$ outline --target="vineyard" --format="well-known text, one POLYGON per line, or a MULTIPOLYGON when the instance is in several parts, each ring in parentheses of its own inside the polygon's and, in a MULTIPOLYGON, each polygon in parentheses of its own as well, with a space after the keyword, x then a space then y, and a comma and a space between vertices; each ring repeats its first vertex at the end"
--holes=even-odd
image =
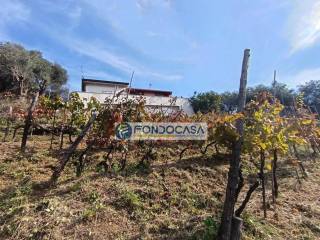
MULTIPOLYGON (((152 113, 145 111, 143 98, 138 98, 134 101, 123 100, 120 105, 112 104, 113 98, 101 106, 93 97, 86 107, 75 93, 66 103, 60 97, 52 98, 41 96, 33 112, 26 146, 20 146, 20 142, 23 137, 23 128, 28 117, 21 106, 11 106, 14 96, 7 94, 3 95, 2 124, 3 128, 1 148, 3 152, 1 158, 1 237, 16 239, 30 237, 35 239, 68 237, 102 239, 106 236, 112 237, 181 238, 189 237, 209 239, 217 233, 220 217, 226 179, 226 167, 231 157, 233 147, 240 136, 236 130, 236 122, 240 120, 244 122, 242 161, 240 169, 240 183, 237 190, 238 200, 235 216, 244 217, 244 235, 249 239, 258 237, 273 237, 281 239, 287 233, 281 229, 281 225, 273 223, 277 218, 283 221, 288 217, 283 208, 286 199, 282 195, 289 191, 294 199, 305 188, 314 188, 314 174, 318 174, 317 159, 320 152, 320 130, 317 118, 298 98, 292 111, 284 114, 282 105, 269 93, 260 93, 255 100, 248 103, 242 113, 227 114, 219 113, 198 114, 189 117, 180 112, 173 114, 162 112, 152 113), (141 122, 208 122, 208 141, 181 141, 177 142, 153 141, 115 141, 114 125, 117 123, 130 121, 141 122), (262 218, 269 223, 253 224, 256 218, 262 218)), ((303 222, 303 232, 297 233, 314 238, 319 236, 318 222, 303 222)), ((307 215, 314 206, 305 207, 298 202, 294 203, 307 215)), ((292 237, 297 229, 292 229, 292 237)))
POLYGON ((254 99, 245 104, 244 86, 240 86, 238 111, 228 113, 215 111, 188 116, 181 111, 171 113, 158 109, 152 112, 146 110, 144 97, 129 99, 120 93, 100 104, 94 97, 85 105, 77 93, 72 93, 67 101, 58 95, 52 96, 36 93, 29 99, 16 97, 14 93, 6 92, 1 95, 1 102, 0 211, 0 239, 216 239, 235 239, 241 234, 244 239, 320 239, 319 180, 320 129, 318 116, 303 102, 303 96, 297 96, 292 107, 288 108, 269 92, 263 91, 256 95, 254 99), (115 125, 125 122, 206 122, 208 127, 208 139, 204 141, 167 141, 157 140, 139 141, 119 140, 115 139, 115 125))

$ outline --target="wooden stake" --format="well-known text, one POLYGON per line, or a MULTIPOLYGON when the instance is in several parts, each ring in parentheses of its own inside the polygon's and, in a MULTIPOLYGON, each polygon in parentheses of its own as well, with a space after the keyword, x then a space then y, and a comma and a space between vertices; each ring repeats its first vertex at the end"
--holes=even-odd
MULTIPOLYGON (((228 181, 226 189, 226 194, 222 216, 221 222, 218 234, 217 239, 222 240, 230 240, 231 232, 236 231, 231 228, 238 228, 240 224, 238 225, 234 225, 232 224, 234 216, 234 209, 236 201, 237 190, 239 183, 239 174, 241 159, 240 157, 243 140, 243 119, 239 119, 236 124, 237 131, 240 137, 233 145, 232 153, 232 157, 230 161, 230 166, 228 176, 228 181)), ((250 54, 250 50, 245 48, 244 53, 240 82, 238 102, 238 112, 242 112, 245 106, 246 100, 246 90, 248 70, 248 65, 250 54)))

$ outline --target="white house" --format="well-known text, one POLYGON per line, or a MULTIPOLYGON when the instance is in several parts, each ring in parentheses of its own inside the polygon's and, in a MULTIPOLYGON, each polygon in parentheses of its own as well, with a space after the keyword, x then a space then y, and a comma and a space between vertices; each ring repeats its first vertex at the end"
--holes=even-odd
POLYGON ((145 99, 145 106, 147 110, 156 112, 160 110, 164 111, 168 113, 176 112, 181 110, 188 115, 194 114, 192 106, 187 98, 177 97, 173 97, 171 91, 167 91, 150 89, 145 89, 133 88, 129 87, 129 83, 125 82, 109 81, 102 80, 88 79, 82 78, 82 91, 78 93, 80 97, 85 103, 90 100, 91 97, 94 97, 103 104, 107 98, 112 98, 114 94, 121 93, 120 97, 127 97, 131 99, 141 96, 145 99))

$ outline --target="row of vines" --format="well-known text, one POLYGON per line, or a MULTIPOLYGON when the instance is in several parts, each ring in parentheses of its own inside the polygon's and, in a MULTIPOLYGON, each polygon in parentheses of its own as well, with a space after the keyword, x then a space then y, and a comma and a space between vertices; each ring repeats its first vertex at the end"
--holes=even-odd
MULTIPOLYGON (((236 216, 240 217, 254 191, 260 186, 262 190, 262 204, 265 218, 267 216, 266 189, 265 178, 266 174, 271 175, 272 185, 272 200, 275 204, 281 188, 278 183, 277 174, 279 159, 285 159, 286 163, 292 166, 298 184, 308 177, 308 172, 304 165, 305 161, 315 161, 320 152, 320 128, 318 119, 303 102, 300 95, 295 101, 295 105, 288 111, 284 111, 284 106, 268 92, 262 92, 252 101, 246 104, 244 111, 237 113, 217 113, 213 112, 205 114, 198 113, 192 116, 188 116, 181 111, 171 113, 164 111, 160 108, 152 112, 146 110, 144 98, 140 97, 129 99, 123 94, 119 94, 101 104, 94 98, 90 99, 87 104, 83 103, 77 93, 71 94, 67 102, 60 97, 40 96, 35 107, 32 111, 31 127, 28 131, 28 136, 35 134, 45 134, 50 136, 50 150, 59 150, 60 154, 59 162, 53 170, 49 183, 51 185, 56 184, 68 163, 75 162, 75 171, 77 176, 81 175, 89 163, 86 158, 97 150, 102 150, 106 153, 103 161, 99 162, 98 166, 106 172, 110 171, 114 162, 113 156, 116 151, 121 157, 117 160, 120 167, 120 172, 126 170, 128 157, 131 151, 140 151, 142 157, 136 161, 137 166, 150 167, 156 156, 157 149, 165 148, 172 144, 182 146, 176 153, 177 159, 181 159, 191 149, 205 155, 211 147, 216 154, 220 154, 228 158, 240 136, 236 128, 236 122, 240 119, 244 122, 242 156, 236 200, 245 184, 249 184, 247 193, 235 212, 236 216), (208 126, 208 139, 204 141, 178 141, 169 143, 165 141, 131 141, 115 139, 115 126, 122 122, 206 122, 208 126), (85 147, 80 148, 80 154, 75 154, 81 142, 85 147), (54 144, 54 140, 59 140, 59 144, 54 144), (250 181, 244 177, 250 177, 250 181)), ((16 141, 18 131, 24 128, 28 114, 23 108, 9 105, 14 96, 10 94, 3 94, 0 99, 8 106, 2 109, 1 117, 5 127, 3 141, 16 141)))

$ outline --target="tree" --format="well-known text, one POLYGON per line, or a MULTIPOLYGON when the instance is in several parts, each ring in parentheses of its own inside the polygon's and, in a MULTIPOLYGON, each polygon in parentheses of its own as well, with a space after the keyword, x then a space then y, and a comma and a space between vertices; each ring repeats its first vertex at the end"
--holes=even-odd
POLYGON ((271 89, 268 91, 273 94, 275 98, 279 100, 282 105, 287 106, 293 106, 293 102, 296 95, 295 91, 293 89, 289 89, 287 85, 286 84, 275 81, 276 82, 273 82, 271 89))
POLYGON ((0 43, 0 91, 11 91, 21 96, 26 96, 31 93, 39 91, 40 95, 50 86, 56 91, 60 90, 67 80, 67 72, 58 64, 50 62, 43 58, 41 52, 33 50, 29 51, 17 44, 11 43, 0 43))
POLYGON ((227 112, 233 112, 237 109, 238 103, 238 93, 234 92, 225 92, 221 94, 222 108, 221 110, 227 112))
MULTIPOLYGON (((195 111, 196 112, 207 113, 211 111, 220 112, 234 112, 237 110, 238 102, 238 93, 234 92, 224 92, 220 94, 212 91, 207 92, 195 94, 190 98, 190 100, 195 111)), ((271 86, 266 86, 261 84, 254 87, 248 87, 247 91, 247 95, 246 102, 247 103, 254 99, 258 95, 263 92, 267 92, 274 95, 278 99, 282 105, 287 106, 293 106, 293 101, 296 95, 295 91, 288 88, 286 84, 280 83, 275 81, 271 86)))
POLYGON ((49 85, 53 85, 60 86, 67 81, 67 75, 65 70, 58 64, 54 64, 43 58, 41 52, 37 51, 28 51, 19 45, 10 43, 2 43, 0 46, 0 80, 6 84, 1 85, 1 90, 11 90, 22 96, 30 96, 32 100, 28 109, 28 112, 26 117, 21 145, 21 151, 24 152, 26 147, 27 139, 33 121, 32 116, 33 112, 35 109, 38 101, 38 97, 44 94, 49 85))
POLYGON ((61 65, 54 63, 51 67, 51 71, 50 75, 51 81, 48 87, 50 94, 51 95, 53 94, 57 96, 59 95, 60 96, 68 95, 68 89, 65 87, 62 86, 66 83, 68 77, 67 75, 67 71, 61 67, 61 65))
POLYGON ((16 44, 6 43, 0 43, 0 80, 1 78, 0 85, 0 90, 5 91, 11 90, 15 92, 20 95, 26 95, 26 83, 30 77, 31 72, 30 69, 29 53, 21 46, 16 44))
POLYGON ((320 80, 313 80, 308 82, 303 85, 299 86, 299 91, 304 94, 303 95, 304 100, 305 104, 309 106, 310 107, 312 111, 319 113, 320 111, 320 80))
POLYGON ((220 111, 221 103, 221 97, 219 94, 212 91, 209 92, 196 94, 196 92, 190 99, 190 100, 195 112, 201 111, 199 112, 203 113, 206 113, 214 111, 214 112, 218 112, 220 111))
POLYGON ((266 86, 262 84, 258 85, 254 87, 249 87, 248 89, 247 102, 251 102, 250 101, 255 99, 255 96, 259 95, 261 93, 266 92, 275 96, 275 98, 279 100, 282 105, 287 106, 292 106, 293 104, 293 100, 295 96, 294 90, 290 89, 289 89, 287 85, 276 81, 274 81, 272 85, 273 86, 266 86))

